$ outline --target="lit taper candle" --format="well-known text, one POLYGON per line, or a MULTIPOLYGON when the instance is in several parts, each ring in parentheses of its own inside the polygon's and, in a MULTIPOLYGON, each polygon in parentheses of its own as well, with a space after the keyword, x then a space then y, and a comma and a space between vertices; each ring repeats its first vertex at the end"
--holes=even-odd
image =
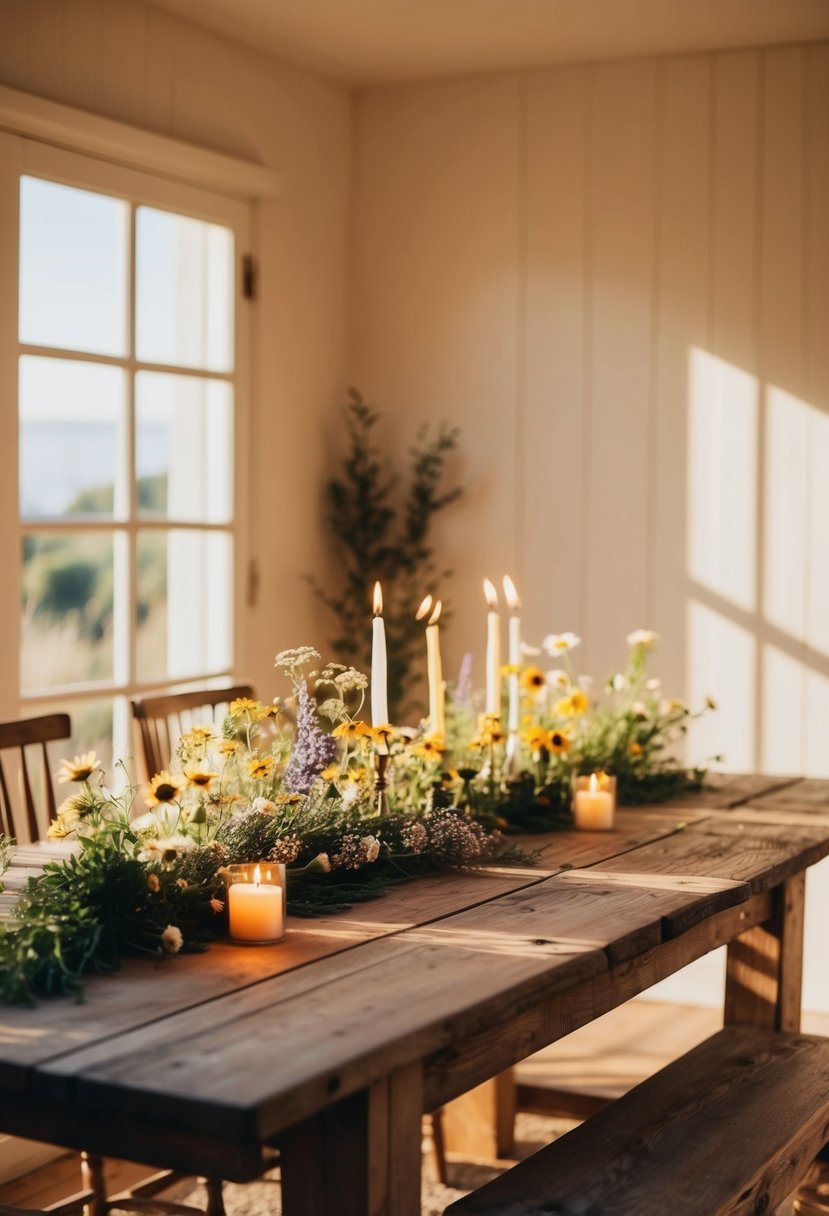
POLYGON ((521 605, 513 580, 506 574, 503 579, 503 586, 505 597, 510 613, 508 625, 508 662, 510 673, 508 682, 509 696, 508 732, 518 732, 520 722, 519 675, 518 671, 521 661, 521 622, 519 614, 521 605))
POLYGON ((443 603, 429 595, 422 601, 415 618, 421 620, 429 613, 426 630, 429 699, 429 727, 432 734, 445 736, 445 704, 440 645, 440 634, 438 622, 443 603))
POLYGON ((485 595, 489 609, 487 615, 486 682, 486 693, 485 712, 489 715, 500 715, 501 649, 500 626, 500 616, 497 610, 498 602, 496 589, 489 579, 484 579, 483 584, 485 595))
MULTIPOLYGON (((372 643, 371 682, 371 703, 372 725, 376 727, 389 724, 388 704, 386 636, 382 614, 383 602, 381 586, 379 582, 375 582, 373 604, 374 613, 372 643)), ((381 744, 380 750, 387 750, 386 744, 381 744)))

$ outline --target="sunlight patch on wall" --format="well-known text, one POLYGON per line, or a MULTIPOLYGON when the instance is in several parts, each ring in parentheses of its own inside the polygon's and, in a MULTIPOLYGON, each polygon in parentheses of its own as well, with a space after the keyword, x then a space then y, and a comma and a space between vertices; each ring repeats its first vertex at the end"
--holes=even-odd
POLYGON ((763 488, 764 528, 763 617, 794 639, 803 640, 805 616, 805 588, 804 569, 809 509, 806 473, 811 409, 806 404, 775 386, 769 386, 766 396, 766 419, 765 472, 763 488))
POLYGON ((756 607, 757 571, 758 384, 755 376, 699 348, 691 348, 689 374, 688 447, 688 570, 692 579, 731 603, 748 610, 756 607))
POLYGON ((704 704, 706 696, 714 696, 719 710, 691 724, 689 730, 688 760, 700 763, 717 754, 724 755, 724 762, 717 766, 733 772, 751 771, 756 768, 754 732, 756 697, 755 681, 757 641, 750 631, 700 602, 690 599, 687 611, 687 663, 690 705, 694 710, 704 704))

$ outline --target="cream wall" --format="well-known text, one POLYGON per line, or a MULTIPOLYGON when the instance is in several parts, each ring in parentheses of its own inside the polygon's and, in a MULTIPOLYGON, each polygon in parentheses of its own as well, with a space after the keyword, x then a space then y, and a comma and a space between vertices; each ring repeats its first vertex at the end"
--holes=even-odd
POLYGON ((313 640, 320 630, 309 615, 309 599, 300 575, 319 558, 318 486, 323 473, 324 412, 341 399, 344 376, 347 224, 352 148, 352 99, 345 90, 129 0, 0 0, 0 82, 110 117, 271 166, 283 176, 282 197, 260 205, 257 222, 261 296, 255 310, 255 436, 250 477, 252 545, 261 573, 259 601, 245 622, 238 674, 251 677, 264 696, 275 693, 272 657, 279 648, 313 640))
MULTIPOLYGON (((600 678, 623 658, 625 633, 642 625, 661 632, 659 670, 678 695, 717 697, 722 711, 694 739, 696 755, 723 749, 732 768, 829 774, 829 628, 829 343, 829 46, 654 59, 496 75, 369 91, 358 98, 351 379, 397 418, 449 418, 463 427, 463 465, 470 491, 442 532, 459 617, 451 641, 454 665, 462 651, 482 648, 481 577, 511 571, 523 595, 529 637, 572 628, 585 638, 579 664, 600 678)), ((388 433, 401 447, 412 427, 388 433)))
MULTIPOLYGON (((640 625, 660 631, 658 669, 673 695, 715 696, 722 707, 694 734, 694 756, 724 751, 729 768, 829 774, 829 45, 632 61, 479 77, 369 91, 358 99, 350 378, 394 416, 413 425, 389 427, 388 439, 401 452, 417 417, 449 418, 463 427, 463 468, 470 490, 441 533, 458 613, 450 644, 453 668, 464 650, 475 649, 480 683, 483 634, 480 578, 511 571, 522 593, 528 637, 572 628, 585 638, 578 665, 601 679, 624 655, 624 634, 640 625)), ((829 910, 826 865, 810 879, 805 999, 808 1009, 829 1009, 829 994, 820 929, 829 910)), ((717 1002, 722 958, 674 980, 669 995, 717 1002)))

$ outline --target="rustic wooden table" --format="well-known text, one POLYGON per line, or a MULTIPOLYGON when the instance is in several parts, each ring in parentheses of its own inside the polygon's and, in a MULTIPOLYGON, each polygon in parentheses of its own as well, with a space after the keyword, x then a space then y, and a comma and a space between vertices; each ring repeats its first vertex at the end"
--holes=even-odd
POLYGON ((622 810, 612 833, 559 833, 530 842, 550 845, 540 866, 423 880, 402 886, 381 900, 328 920, 291 921, 287 941, 280 947, 248 949, 218 943, 209 953, 164 963, 128 962, 117 976, 90 979, 84 1002, 49 1001, 32 1010, 0 1008, 0 1131, 188 1171, 247 1180, 261 1170, 262 1145, 278 1145, 282 1154, 284 1216, 415 1216, 419 1213, 421 1117, 721 945, 729 944, 725 1020, 795 1029, 799 1027, 805 870, 829 853, 829 782, 722 776, 701 795, 662 807, 622 810))

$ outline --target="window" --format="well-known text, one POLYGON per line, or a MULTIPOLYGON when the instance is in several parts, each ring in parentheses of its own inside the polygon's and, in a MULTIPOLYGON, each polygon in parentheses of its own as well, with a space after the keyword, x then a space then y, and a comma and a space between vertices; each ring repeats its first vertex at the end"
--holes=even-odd
POLYGON ((236 201, 28 142, 19 182, 18 405, 19 430, 20 680, 22 712, 34 714, 58 708, 69 711, 77 744, 95 748, 106 764, 132 753, 129 697, 141 691, 227 679, 234 672, 234 623, 239 617, 240 518, 237 489, 243 438, 244 338, 238 267, 247 238, 248 208, 236 201))

